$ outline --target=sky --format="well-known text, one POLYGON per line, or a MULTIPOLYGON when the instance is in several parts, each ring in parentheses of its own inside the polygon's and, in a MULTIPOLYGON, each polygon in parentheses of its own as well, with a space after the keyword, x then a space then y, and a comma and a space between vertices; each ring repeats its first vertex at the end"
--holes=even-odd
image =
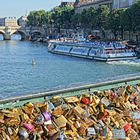
MULTIPOLYGON (((28 13, 33 10, 41 10, 39 9, 49 10, 58 5, 62 2, 60 1, 65 1, 63 0, 0 0, 0 17, 7 17, 12 16, 17 17, 17 18, 26 14, 27 13, 28 13)), ((67 1, 75 1, 73 0, 64 0, 67 1)))

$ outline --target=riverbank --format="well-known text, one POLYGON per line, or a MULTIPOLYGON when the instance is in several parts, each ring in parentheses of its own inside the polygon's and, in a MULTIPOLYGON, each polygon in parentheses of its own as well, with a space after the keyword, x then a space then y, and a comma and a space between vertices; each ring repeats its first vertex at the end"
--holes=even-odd
POLYGON ((55 140, 58 138, 70 140, 79 140, 98 139, 100 140, 111 139, 138 140, 140 136, 140 103, 139 105, 140 97, 140 76, 135 76, 127 78, 114 80, 106 82, 98 83, 94 85, 88 85, 81 87, 76 87, 74 88, 55 91, 51 91, 50 93, 45 93, 33 95, 33 98, 29 95, 25 98, 22 97, 14 98, 8 101, 8 99, 6 100, 0 101, 0 117, 1 115, 0 122, 1 128, 0 135, 0 139, 17 139, 21 138, 26 139, 38 138, 42 139, 55 140))

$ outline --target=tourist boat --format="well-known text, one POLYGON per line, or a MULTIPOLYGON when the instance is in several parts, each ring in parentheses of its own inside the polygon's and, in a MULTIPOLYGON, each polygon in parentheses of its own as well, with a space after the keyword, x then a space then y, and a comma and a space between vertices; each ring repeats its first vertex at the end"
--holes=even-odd
POLYGON ((123 44, 119 42, 81 42, 77 43, 61 42, 50 42, 48 46, 48 50, 53 53, 66 55, 80 57, 89 59, 93 60, 104 61, 104 62, 111 61, 126 60, 137 59, 139 55, 139 53, 135 51, 135 48, 129 47, 125 44, 123 44))

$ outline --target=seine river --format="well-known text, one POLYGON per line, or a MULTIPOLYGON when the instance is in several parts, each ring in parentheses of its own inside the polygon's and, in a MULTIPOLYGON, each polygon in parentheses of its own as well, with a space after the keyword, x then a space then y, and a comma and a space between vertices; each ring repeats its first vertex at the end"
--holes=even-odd
POLYGON ((48 53, 47 46, 40 43, 36 43, 25 41, 16 41, 12 40, 10 41, 0 41, 0 98, 23 95, 24 94, 35 92, 44 91, 54 88, 59 88, 76 84, 92 83, 104 79, 111 78, 117 76, 128 74, 140 72, 140 65, 109 64, 100 62, 94 62, 94 61, 77 58, 57 55, 48 53), (32 59, 36 60, 36 65, 32 66, 32 59))

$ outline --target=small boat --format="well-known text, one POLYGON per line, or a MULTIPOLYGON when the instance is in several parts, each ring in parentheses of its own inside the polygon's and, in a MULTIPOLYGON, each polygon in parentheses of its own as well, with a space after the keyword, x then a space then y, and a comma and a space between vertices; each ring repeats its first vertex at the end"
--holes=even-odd
POLYGON ((36 62, 33 58, 32 61, 32 65, 36 65, 36 62))

